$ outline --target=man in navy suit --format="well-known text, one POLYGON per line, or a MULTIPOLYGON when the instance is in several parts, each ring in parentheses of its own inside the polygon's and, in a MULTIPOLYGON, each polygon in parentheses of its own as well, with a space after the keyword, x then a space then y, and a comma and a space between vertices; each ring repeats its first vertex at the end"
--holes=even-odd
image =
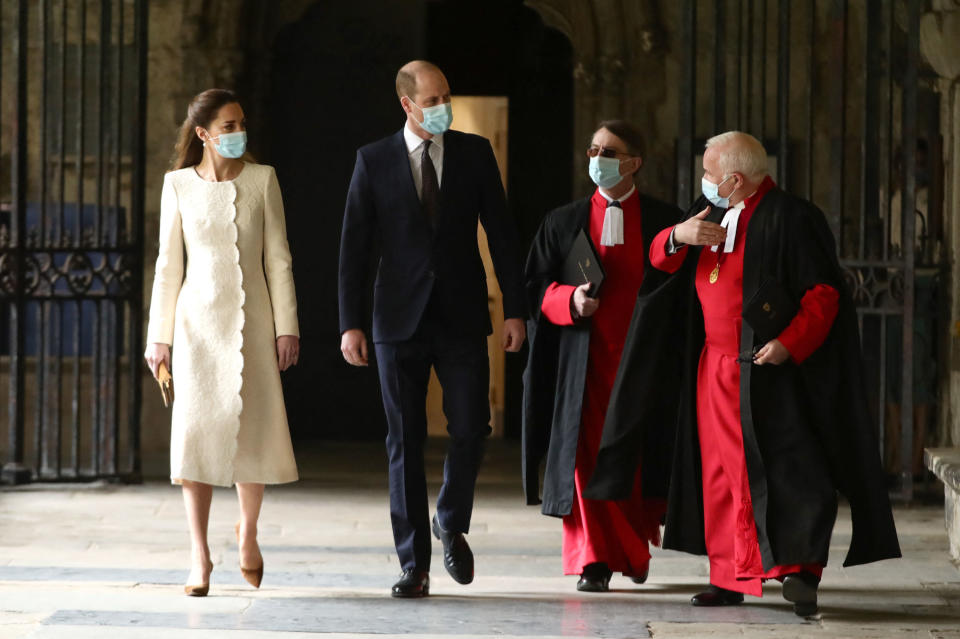
POLYGON ((473 555, 464 537, 469 528, 476 478, 490 424, 487 337, 492 331, 485 274, 477 243, 477 221, 483 225, 503 296, 504 320, 502 347, 509 352, 519 351, 525 338, 525 300, 516 232, 507 214, 504 192, 493 150, 485 138, 448 129, 452 118, 450 88, 439 67, 424 61, 412 61, 400 69, 395 84, 407 121, 402 131, 359 149, 348 195, 341 239, 339 286, 341 349, 348 364, 368 366, 368 343, 363 331, 368 272, 375 240, 379 248, 379 263, 374 293, 373 338, 387 423, 391 514, 394 538, 403 573, 391 591, 394 597, 420 597, 428 595, 432 531, 443 542, 445 567, 455 580, 465 585, 473 580, 473 555), (431 365, 435 370, 443 391, 443 407, 450 435, 443 482, 432 523, 429 518, 423 452, 426 435, 426 396, 431 365))

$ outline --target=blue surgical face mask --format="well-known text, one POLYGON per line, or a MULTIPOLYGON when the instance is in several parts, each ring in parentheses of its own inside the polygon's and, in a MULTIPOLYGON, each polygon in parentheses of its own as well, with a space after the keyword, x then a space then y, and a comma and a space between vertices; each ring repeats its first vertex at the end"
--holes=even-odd
POLYGON ((611 188, 620 182, 624 177, 620 174, 620 159, 602 157, 598 155, 589 159, 589 175, 596 185, 602 188, 607 189, 611 188))
POLYGON ((439 135, 448 130, 452 122, 452 108, 449 102, 425 108, 421 107, 411 100, 410 102, 419 108, 423 115, 423 121, 419 124, 425 131, 433 135, 439 135))
POLYGON ((209 140, 218 140, 214 145, 215 150, 223 157, 233 159, 240 158, 244 154, 247 141, 247 136, 246 131, 237 131, 239 132, 223 133, 209 140))
POLYGON ((729 175, 717 184, 710 182, 706 177, 702 177, 702 194, 714 205, 720 208, 729 208, 729 196, 725 197, 719 196, 719 187, 733 175, 729 175))

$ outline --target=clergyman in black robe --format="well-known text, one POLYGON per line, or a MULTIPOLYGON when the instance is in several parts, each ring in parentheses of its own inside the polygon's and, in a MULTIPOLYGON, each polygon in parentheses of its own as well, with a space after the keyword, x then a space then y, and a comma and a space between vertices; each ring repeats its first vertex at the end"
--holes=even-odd
POLYGON ((579 575, 578 591, 607 592, 612 573, 619 572, 642 584, 648 574, 651 544, 658 545, 665 506, 668 448, 672 443, 673 431, 653 433, 647 444, 654 460, 639 463, 635 454, 621 461, 634 470, 636 490, 629 500, 583 500, 582 491, 593 472, 607 406, 638 291, 656 285, 665 275, 649 268, 647 255, 651 239, 661 230, 679 220, 682 211, 639 192, 633 180, 642 163, 643 137, 637 129, 620 120, 601 122, 588 149, 590 175, 598 187, 591 197, 573 202, 547 214, 533 242, 528 259, 525 278, 532 317, 528 326, 531 348, 525 379, 524 464, 528 503, 538 503, 539 461, 546 455, 543 513, 563 518, 562 556, 564 574, 579 575), (581 280, 573 282, 562 280, 563 265, 581 229, 590 238, 606 274, 597 292, 581 280))

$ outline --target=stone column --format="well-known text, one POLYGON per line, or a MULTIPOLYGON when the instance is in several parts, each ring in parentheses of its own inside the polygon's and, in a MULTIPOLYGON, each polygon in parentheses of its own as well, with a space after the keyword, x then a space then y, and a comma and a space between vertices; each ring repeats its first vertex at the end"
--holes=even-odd
POLYGON ((950 268, 948 281, 950 320, 947 378, 941 381, 940 396, 945 399, 940 406, 938 424, 938 445, 960 446, 960 218, 960 126, 960 0, 933 0, 934 10, 922 16, 920 27, 920 52, 939 76, 938 89, 942 96, 940 117, 944 156, 944 230, 947 258, 950 268))
POLYGON ((945 499, 945 521, 952 557, 960 561, 960 218, 960 110, 960 6, 960 0, 933 0, 933 11, 922 16, 920 28, 920 51, 939 76, 938 89, 942 96, 940 117, 944 157, 944 233, 950 267, 948 284, 950 312, 950 327, 947 378, 941 381, 940 396, 944 398, 939 411, 939 443, 944 448, 928 449, 925 455, 927 466, 944 483, 945 499))
MULTIPOLYGON (((656 129, 655 113, 663 98, 663 59, 656 61, 658 73, 643 66, 654 62, 651 56, 663 41, 656 3, 652 0, 527 0, 525 4, 538 12, 547 25, 561 32, 571 41, 574 54, 574 158, 575 194, 589 193, 594 187, 587 176, 585 149, 597 123, 603 119, 622 118, 632 121, 641 128, 656 129)), ((648 156, 655 152, 665 156, 664 149, 648 149, 648 156)), ((672 152, 672 140, 668 150, 672 152)))

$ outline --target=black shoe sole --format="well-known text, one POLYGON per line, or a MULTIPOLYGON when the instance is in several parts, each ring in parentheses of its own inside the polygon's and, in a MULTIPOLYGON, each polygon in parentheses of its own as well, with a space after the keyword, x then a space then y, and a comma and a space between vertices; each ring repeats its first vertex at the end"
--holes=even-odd
POLYGON ((739 605, 743 604, 744 600, 742 594, 740 597, 714 598, 707 600, 698 600, 696 595, 691 600, 691 605, 697 607, 721 607, 739 605))
POLYGON ((410 599, 421 598, 429 596, 429 588, 425 588, 422 592, 418 593, 405 593, 391 592, 391 596, 395 598, 410 599))
POLYGON ((641 576, 634 576, 630 577, 632 583, 637 584, 645 584, 648 578, 648 573, 646 573, 641 576))
POLYGON ((581 584, 579 581, 576 587, 577 591, 581 592, 598 593, 602 593, 609 592, 609 586, 605 584, 604 585, 593 583, 581 584))

